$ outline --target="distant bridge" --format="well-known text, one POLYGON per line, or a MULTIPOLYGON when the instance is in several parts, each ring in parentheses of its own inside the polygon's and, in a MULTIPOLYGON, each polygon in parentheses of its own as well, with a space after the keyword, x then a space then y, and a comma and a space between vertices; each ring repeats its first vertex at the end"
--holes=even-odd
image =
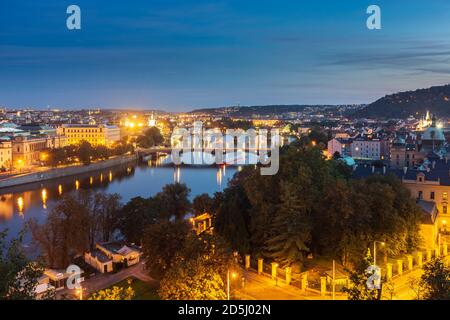
MULTIPOLYGON (((136 153, 137 152, 144 155, 160 153, 167 153, 165 154, 171 153, 174 148, 170 147, 154 147, 150 148, 140 148, 136 149, 136 153)), ((249 147, 243 148, 234 147, 232 148, 224 148, 222 149, 224 153, 238 151, 253 152, 264 151, 269 152, 272 150, 269 148, 247 148, 249 147)), ((214 148, 203 148, 201 149, 197 148, 193 148, 189 151, 194 152, 214 152, 217 150, 214 148)), ((177 149, 182 152, 185 150, 181 148, 182 149, 177 149)))

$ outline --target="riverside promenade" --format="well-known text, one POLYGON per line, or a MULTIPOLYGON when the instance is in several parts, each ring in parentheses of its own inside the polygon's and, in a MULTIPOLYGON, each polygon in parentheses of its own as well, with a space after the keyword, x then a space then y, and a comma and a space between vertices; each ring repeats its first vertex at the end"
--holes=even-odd
POLYGON ((131 155, 119 156, 110 159, 97 162, 86 165, 76 165, 57 168, 50 168, 46 170, 10 176, 4 179, 0 179, 0 189, 48 180, 77 175, 93 171, 102 170, 108 168, 137 161, 137 157, 136 153, 131 155))

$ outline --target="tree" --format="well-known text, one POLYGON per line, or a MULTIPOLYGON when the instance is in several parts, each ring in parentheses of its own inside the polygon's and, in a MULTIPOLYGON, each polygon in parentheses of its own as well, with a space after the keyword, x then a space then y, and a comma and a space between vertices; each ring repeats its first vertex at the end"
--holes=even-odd
POLYGON ((92 153, 93 158, 98 159, 103 159, 101 160, 108 159, 110 156, 111 152, 109 148, 103 145, 98 145, 93 148, 92 153))
POLYGON ((272 235, 267 242, 267 247, 268 255, 275 261, 279 263, 283 267, 289 267, 296 263, 301 263, 309 249, 308 246, 311 236, 310 237, 311 226, 309 212, 304 203, 299 197, 295 189, 295 185, 290 184, 282 186, 281 204, 272 223, 272 235))
POLYGON ((162 216, 168 220, 173 217, 177 220, 182 220, 191 208, 191 204, 189 200, 189 196, 190 190, 185 184, 176 183, 164 186, 162 191, 155 195, 155 200, 159 202, 159 205, 163 211, 161 212, 162 216))
POLYGON ((160 283, 160 288, 158 292, 161 298, 167 300, 226 300, 225 286, 223 279, 211 261, 204 257, 197 257, 196 259, 180 260, 168 271, 160 283))
POLYGON ((151 127, 145 131, 143 135, 140 135, 137 139, 137 143, 139 147, 146 148, 150 148, 156 145, 160 145, 164 140, 164 139, 159 130, 157 127, 151 127))
POLYGON ((408 287, 413 291, 415 295, 417 300, 421 300, 423 299, 424 289, 425 284, 422 278, 410 277, 408 279, 408 287))
POLYGON ((87 165, 91 163, 91 159, 93 155, 93 149, 90 143, 86 141, 82 141, 79 146, 78 150, 79 156, 80 161, 85 165, 87 165))
POLYGON ((214 199, 210 197, 207 193, 202 193, 204 194, 197 195, 193 200, 192 208, 195 216, 205 213, 208 213, 213 214, 214 208, 214 199))
POLYGON ((181 299, 208 300, 224 299, 225 295, 224 280, 228 271, 238 269, 234 262, 231 249, 225 241, 220 237, 216 235, 206 234, 197 235, 191 231, 187 236, 182 247, 174 258, 175 260, 173 267, 166 272, 160 284, 160 296, 164 299, 173 299, 177 300, 181 299))
POLYGON ((128 241, 134 243, 141 243, 145 228, 149 225, 158 222, 160 212, 158 207, 158 202, 153 199, 154 198, 145 199, 141 197, 134 197, 122 209, 120 215, 120 219, 118 223, 118 228, 128 241))
MULTIPOLYGON (((31 262, 26 256, 23 250, 23 236, 24 232, 21 232, 18 238, 11 241, 7 249, 5 239, 7 234, 7 230, 0 232, 0 274, 2 275, 0 278, 0 300, 4 299, 13 300, 34 300, 38 298, 35 289, 38 284, 38 280, 42 275, 45 270, 41 261, 31 262)), ((54 299, 54 291, 49 291, 46 295, 39 299, 54 299)))
POLYGON ((172 267, 175 262, 175 258, 178 253, 183 247, 185 240, 189 233, 193 232, 189 223, 183 220, 179 221, 163 221, 147 226, 144 232, 142 244, 143 248, 143 257, 144 257, 147 269, 152 277, 160 278, 172 267))
POLYGON ((349 300, 378 300, 378 290, 369 288, 367 283, 372 274, 367 271, 372 264, 373 260, 372 256, 370 255, 370 251, 368 251, 365 257, 358 266, 355 271, 349 271, 350 275, 349 276, 350 283, 349 287, 346 287, 342 290, 347 293, 349 300))
POLYGON ((121 198, 119 194, 113 194, 97 193, 94 196, 94 200, 99 203, 98 210, 92 213, 92 217, 98 223, 100 236, 101 241, 106 242, 110 241, 112 236, 118 225, 121 208, 120 200, 121 198))
POLYGON ((219 208, 216 215, 214 227, 218 234, 228 242, 234 250, 241 252, 249 252, 250 248, 250 243, 248 227, 249 219, 249 213, 250 205, 241 186, 236 186, 225 189, 222 202, 219 208))
POLYGON ((89 245, 92 250, 96 242, 100 241, 103 242, 107 242, 111 240, 114 232, 118 227, 121 207, 120 198, 119 194, 107 194, 103 192, 99 192, 93 193, 88 191, 80 190, 75 199, 79 204, 87 210, 89 218, 88 228, 89 230, 89 245))
POLYGON ((445 265, 442 259, 433 259, 432 261, 424 265, 424 273, 421 278, 423 282, 424 288, 424 298, 428 300, 450 300, 450 268, 445 265))
POLYGON ((93 294, 88 300, 132 300, 135 295, 135 293, 132 287, 131 286, 131 281, 128 282, 129 286, 126 289, 122 287, 114 286, 113 285, 112 289, 107 289, 101 290, 93 294))
POLYGON ((34 241, 39 245, 45 258, 47 265, 52 268, 66 268, 75 255, 82 254, 89 249, 89 243, 90 221, 89 210, 72 195, 65 195, 56 205, 47 217, 46 222, 40 226, 35 220, 30 220, 29 224, 34 241))

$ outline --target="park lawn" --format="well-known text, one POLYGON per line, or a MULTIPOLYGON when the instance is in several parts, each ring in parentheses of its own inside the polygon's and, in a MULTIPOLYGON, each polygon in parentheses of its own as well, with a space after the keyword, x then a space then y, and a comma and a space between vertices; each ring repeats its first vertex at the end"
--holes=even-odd
POLYGON ((131 286, 135 293, 133 300, 161 300, 157 292, 157 288, 153 287, 148 283, 133 277, 130 277, 119 282, 105 289, 111 289, 115 286, 121 287, 128 288, 128 280, 131 280, 131 286))

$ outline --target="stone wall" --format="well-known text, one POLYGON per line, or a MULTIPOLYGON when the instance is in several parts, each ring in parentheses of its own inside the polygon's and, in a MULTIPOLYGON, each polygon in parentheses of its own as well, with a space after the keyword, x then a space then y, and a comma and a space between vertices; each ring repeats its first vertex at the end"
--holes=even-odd
POLYGON ((91 164, 89 165, 82 165, 72 166, 61 168, 56 168, 45 171, 34 173, 25 174, 8 178, 0 181, 0 189, 25 184, 48 180, 70 176, 76 175, 80 174, 104 169, 119 165, 126 164, 131 162, 136 161, 137 157, 135 154, 127 156, 122 156, 91 164))

